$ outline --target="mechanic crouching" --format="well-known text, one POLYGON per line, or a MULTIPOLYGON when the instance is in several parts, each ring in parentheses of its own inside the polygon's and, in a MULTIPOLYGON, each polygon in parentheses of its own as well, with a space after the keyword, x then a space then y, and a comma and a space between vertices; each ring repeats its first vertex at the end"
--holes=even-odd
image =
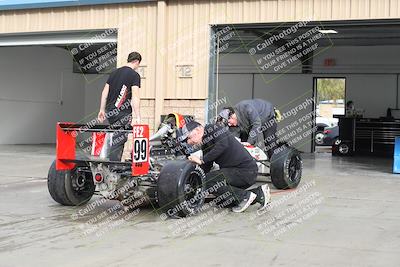
POLYGON ((189 121, 182 129, 183 138, 189 145, 201 147, 203 154, 203 158, 192 155, 187 158, 198 165, 206 172, 206 189, 218 184, 224 184, 220 186, 213 193, 216 197, 228 195, 225 193, 230 192, 230 197, 233 197, 233 206, 232 211, 237 213, 245 211, 251 204, 256 203, 262 204, 259 209, 267 207, 271 198, 269 187, 265 184, 249 191, 245 190, 255 184, 257 176, 258 170, 256 162, 240 143, 235 138, 229 131, 227 127, 222 127, 215 124, 210 124, 203 127, 201 124, 195 121, 189 121), (221 169, 210 172, 214 162, 218 164, 221 169))

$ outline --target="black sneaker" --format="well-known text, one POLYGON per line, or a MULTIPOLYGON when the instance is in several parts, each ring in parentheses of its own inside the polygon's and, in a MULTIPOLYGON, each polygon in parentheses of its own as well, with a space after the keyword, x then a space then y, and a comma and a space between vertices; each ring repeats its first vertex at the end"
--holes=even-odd
POLYGON ((259 202, 261 205, 259 209, 257 210, 261 210, 265 208, 266 208, 271 201, 271 197, 269 185, 265 184, 260 187, 261 188, 262 196, 259 202))
POLYGON ((236 206, 232 208, 232 211, 238 213, 245 211, 251 204, 256 198, 257 196, 256 194, 252 192, 248 192, 247 196, 236 206))

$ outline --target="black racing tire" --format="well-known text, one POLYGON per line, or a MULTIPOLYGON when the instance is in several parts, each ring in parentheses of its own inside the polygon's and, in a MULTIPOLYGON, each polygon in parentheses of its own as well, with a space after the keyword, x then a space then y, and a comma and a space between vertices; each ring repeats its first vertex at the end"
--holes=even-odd
POLYGON ((271 164, 270 169, 271 179, 274 186, 278 189, 289 189, 296 188, 300 182, 302 174, 302 168, 303 166, 301 157, 299 151, 287 145, 283 145, 276 150, 271 159, 271 164))
POLYGON ((201 208, 205 199, 205 172, 197 165, 185 160, 179 160, 177 161, 172 161, 168 163, 162 168, 158 179, 157 194, 158 204, 162 212, 166 214, 169 217, 176 218, 180 218, 196 214, 201 208))
POLYGON ((90 200, 94 193, 95 187, 91 173, 86 172, 78 173, 75 168, 71 170, 64 170, 60 171, 56 170, 56 161, 53 161, 48 173, 48 189, 51 196, 54 200, 60 204, 67 206, 77 206, 82 205, 86 203, 90 200))

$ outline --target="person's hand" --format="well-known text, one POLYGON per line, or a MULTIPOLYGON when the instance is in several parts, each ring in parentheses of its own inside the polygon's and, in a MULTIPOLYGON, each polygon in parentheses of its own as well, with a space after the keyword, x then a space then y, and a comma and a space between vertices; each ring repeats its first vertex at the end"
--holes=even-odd
POLYGON ((141 124, 141 119, 137 117, 134 119, 132 119, 131 124, 132 127, 135 125, 141 124))
POLYGON ((188 160, 195 163, 199 165, 202 165, 203 163, 201 159, 199 157, 191 155, 191 156, 188 157, 188 160))
POLYGON ((97 118, 100 123, 103 123, 105 120, 105 112, 104 110, 100 110, 98 114, 98 117, 97 118))
POLYGON ((241 142, 243 146, 251 146, 251 144, 247 142, 241 142))

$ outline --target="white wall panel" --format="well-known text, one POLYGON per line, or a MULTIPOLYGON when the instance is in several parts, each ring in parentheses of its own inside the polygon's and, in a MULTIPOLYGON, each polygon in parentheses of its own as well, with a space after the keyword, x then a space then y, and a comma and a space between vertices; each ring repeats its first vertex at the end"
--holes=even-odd
POLYGON ((244 99, 248 99, 252 97, 252 82, 253 74, 219 74, 219 87, 218 98, 226 97, 227 101, 226 106, 232 106, 244 99))
POLYGON ((365 109, 364 117, 371 118, 375 118, 386 115, 386 111, 388 107, 394 108, 396 105, 396 85, 397 75, 349 75, 346 80, 347 94, 347 100, 353 100, 357 109, 365 109))
POLYGON ((45 47, 20 47, 16 48, 0 48, 0 78, 1 82, 0 88, 0 123, 2 127, 0 133, 0 144, 18 144, 55 143, 55 126, 57 121, 78 121, 82 119, 84 112, 85 87, 82 75, 72 73, 72 58, 67 51, 59 48, 45 47))
POLYGON ((311 99, 313 94, 313 84, 312 77, 307 75, 297 74, 280 75, 266 74, 262 75, 258 74, 255 75, 254 88, 254 97, 264 99, 272 103, 280 110, 282 114, 298 108, 299 105, 305 104, 303 109, 297 111, 278 124, 278 130, 282 129, 286 132, 282 135, 282 139, 289 141, 293 141, 295 137, 301 136, 301 139, 293 143, 296 148, 304 152, 311 152, 311 145, 312 135, 306 133, 312 128, 306 124, 313 120, 305 116, 312 113, 312 105, 310 102, 306 102, 306 99, 311 99), (300 127, 301 131, 297 132, 295 136, 290 136, 290 133, 295 129, 290 127, 303 117, 307 120, 295 127, 296 129, 300 127))
POLYGON ((108 75, 90 74, 85 76, 85 97, 84 112, 85 116, 84 116, 86 121, 90 121, 91 119, 96 118, 99 110, 100 104, 101 93, 108 78, 108 75))

